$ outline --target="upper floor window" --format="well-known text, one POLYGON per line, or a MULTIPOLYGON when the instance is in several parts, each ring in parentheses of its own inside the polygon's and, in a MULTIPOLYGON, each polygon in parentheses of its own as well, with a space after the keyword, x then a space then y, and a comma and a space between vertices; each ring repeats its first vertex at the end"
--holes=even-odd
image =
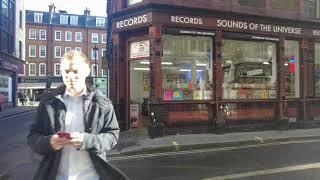
POLYGON ((107 41, 107 34, 102 34, 102 43, 106 43, 107 41))
POLYGON ((60 15, 60 24, 68 24, 68 20, 69 16, 67 15, 60 15))
POLYGON ((304 0, 304 10, 305 16, 312 17, 319 17, 319 2, 320 0, 304 0))
POLYGON ((36 39, 36 29, 29 29, 29 39, 36 39))
POLYGON ((61 76, 60 65, 60 63, 55 63, 54 66, 54 76, 61 76))
POLYGON ((29 63, 29 76, 35 76, 36 74, 36 64, 34 63, 29 63))
POLYGON ((34 13, 34 22, 41 23, 42 23, 43 15, 43 13, 34 13))
POLYGON ((42 40, 46 40, 46 30, 40 30, 39 33, 39 39, 42 40))
POLYGON ((82 42, 82 32, 76 32, 75 35, 75 41, 78 42, 82 42))
POLYGON ((55 46, 55 58, 61 58, 61 46, 55 46))
POLYGON ((105 18, 102 18, 96 17, 96 26, 105 26, 105 18))
POLYGON ((75 50, 79 52, 83 51, 82 50, 81 47, 75 47, 75 50))
POLYGON ((94 77, 98 76, 98 65, 94 64, 92 64, 91 70, 92 68, 91 73, 93 74, 90 74, 94 77))
POLYGON ((70 16, 70 24, 73 25, 78 25, 78 16, 70 16))
POLYGON ((44 63, 40 63, 39 66, 39 76, 46 76, 46 64, 44 63))
POLYGON ((70 47, 65 47, 65 53, 66 53, 72 50, 72 48, 70 47))
POLYGON ((92 33, 92 43, 98 43, 99 40, 97 39, 99 39, 98 34, 99 33, 92 33))
POLYGON ((99 49, 97 48, 98 49, 93 48, 91 54, 91 59, 94 60, 98 60, 99 54, 99 49))
POLYGON ((72 41, 72 32, 68 31, 66 31, 65 34, 65 41, 72 41))
POLYGON ((36 57, 36 45, 29 45, 29 57, 36 57))
POLYGON ((128 5, 131 5, 142 2, 144 0, 128 0, 128 5))
POLYGON ((19 27, 22 28, 23 22, 23 13, 20 9, 19 14, 19 27))
POLYGON ((44 45, 40 45, 39 48, 39 57, 45 58, 46 56, 46 46, 44 45))
POLYGON ((55 40, 57 41, 61 41, 61 31, 55 31, 55 40))

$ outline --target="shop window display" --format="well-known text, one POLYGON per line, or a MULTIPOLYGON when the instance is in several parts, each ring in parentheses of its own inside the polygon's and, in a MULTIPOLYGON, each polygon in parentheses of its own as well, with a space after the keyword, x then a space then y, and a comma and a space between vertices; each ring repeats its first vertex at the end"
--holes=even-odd
POLYGON ((212 50, 213 38, 201 36, 187 36, 167 35, 163 35, 163 55, 161 63, 162 82, 163 98, 164 101, 198 100, 209 100, 213 98, 213 86, 212 81, 213 77, 212 58, 212 50))
POLYGON ((315 83, 315 94, 318 98, 320 95, 320 43, 315 43, 315 72, 314 77, 315 75, 314 79, 315 83))
POLYGON ((222 54, 223 58, 223 99, 272 99, 276 98, 276 82, 277 78, 276 55, 276 44, 273 42, 233 40, 228 39, 224 39, 223 42, 222 54))
POLYGON ((300 97, 299 80, 300 73, 299 68, 300 59, 299 58, 299 43, 298 41, 294 41, 286 40, 285 43, 285 55, 286 57, 284 65, 285 67, 285 94, 287 98, 296 98, 300 97))

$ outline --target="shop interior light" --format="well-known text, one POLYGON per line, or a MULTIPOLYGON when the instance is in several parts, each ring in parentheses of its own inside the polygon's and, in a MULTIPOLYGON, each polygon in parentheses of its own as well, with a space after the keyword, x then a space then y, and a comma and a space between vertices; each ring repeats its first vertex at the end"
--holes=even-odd
POLYGON ((181 69, 178 71, 183 72, 191 72, 191 70, 189 69, 181 69))
POLYGON ((198 66, 202 66, 206 67, 208 65, 203 63, 199 63, 195 65, 198 66))
POLYGON ((141 61, 140 64, 146 64, 147 65, 151 63, 147 61, 146 61, 141 61))
POLYGON ((226 63, 228 64, 232 64, 232 61, 231 60, 227 60, 226 63))
POLYGON ((263 62, 264 65, 269 65, 271 63, 264 61, 266 62, 263 62))
POLYGON ((174 63, 170 62, 161 62, 162 65, 172 65, 174 63))
POLYGON ((198 72, 202 72, 202 70, 195 70, 198 72))
POLYGON ((284 66, 288 66, 288 63, 285 63, 284 66))
POLYGON ((151 69, 147 68, 132 68, 135 70, 145 71, 149 71, 151 69))

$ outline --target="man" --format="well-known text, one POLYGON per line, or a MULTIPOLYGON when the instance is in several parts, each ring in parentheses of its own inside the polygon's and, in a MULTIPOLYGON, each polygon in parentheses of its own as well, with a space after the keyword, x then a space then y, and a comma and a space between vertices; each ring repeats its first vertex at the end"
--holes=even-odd
POLYGON ((31 126, 30 132, 28 136, 28 143, 34 151, 44 156, 34 177, 35 180, 113 180, 129 179, 122 173, 106 161, 106 152, 116 145, 119 134, 119 128, 113 107, 110 101, 92 89, 92 86, 86 84, 86 78, 90 73, 90 68, 89 61, 83 53, 75 51, 70 51, 62 56, 60 68, 64 84, 64 86, 58 88, 56 92, 47 95, 40 103, 38 109, 34 122, 31 126))

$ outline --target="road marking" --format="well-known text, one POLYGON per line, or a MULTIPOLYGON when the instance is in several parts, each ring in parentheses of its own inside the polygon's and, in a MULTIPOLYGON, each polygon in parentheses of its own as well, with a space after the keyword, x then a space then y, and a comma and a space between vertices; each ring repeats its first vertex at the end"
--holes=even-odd
POLYGON ((316 169, 320 168, 320 163, 311 163, 313 164, 298 165, 294 166, 290 166, 279 168, 263 170, 256 171, 250 172, 241 173, 237 174, 233 174, 222 176, 220 176, 208 178, 202 179, 205 180, 223 180, 234 179, 250 177, 255 176, 267 175, 280 173, 296 171, 303 170, 312 169, 316 169))
POLYGON ((174 141, 171 143, 175 146, 179 146, 180 145, 176 142, 174 141))
POLYGON ((259 141, 260 143, 264 143, 264 142, 263 138, 256 136, 255 135, 255 140, 259 141))
POLYGON ((109 158, 110 161, 117 161, 126 160, 137 159, 148 158, 165 156, 180 155, 192 154, 201 153, 217 152, 221 151, 225 151, 236 150, 253 148, 264 147, 280 145, 296 144, 309 143, 315 143, 320 142, 319 138, 318 140, 302 140, 292 141, 280 142, 276 142, 260 144, 251 145, 247 145, 232 147, 215 148, 195 150, 185 151, 167 152, 161 153, 143 154, 126 156, 114 157, 109 158))

